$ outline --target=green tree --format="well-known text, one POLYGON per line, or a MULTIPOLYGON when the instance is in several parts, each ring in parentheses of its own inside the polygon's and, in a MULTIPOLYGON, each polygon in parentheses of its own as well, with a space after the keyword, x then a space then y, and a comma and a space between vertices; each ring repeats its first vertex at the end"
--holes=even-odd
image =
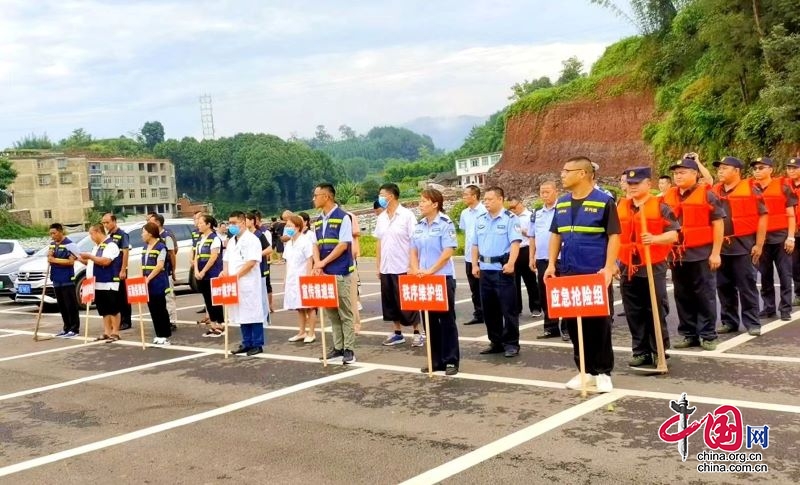
POLYGON ((679 10, 694 0, 629 0, 630 14, 626 8, 620 6, 618 2, 614 2, 610 0, 590 0, 590 2, 609 9, 617 15, 627 20, 638 29, 640 33, 647 35, 667 32, 679 10))
POLYGON ((508 97, 509 100, 516 101, 537 90, 552 87, 553 85, 549 77, 545 76, 530 81, 526 80, 521 83, 517 83, 511 87, 512 95, 508 97))
POLYGON ((345 124, 339 126, 338 130, 340 133, 342 140, 352 140, 358 137, 356 133, 352 128, 345 124))
POLYGON ((11 162, 6 158, 0 157, 0 189, 6 189, 10 184, 14 182, 18 174, 14 168, 11 162))
POLYGON ((60 147, 65 148, 80 148, 89 146, 93 140, 92 136, 88 133, 82 128, 74 129, 72 133, 67 139, 62 139, 59 143, 60 147))
POLYGON ((766 86, 762 93, 770 119, 774 121, 774 131, 789 142, 800 142, 800 55, 800 32, 791 32, 781 23, 773 29, 769 36, 764 39, 762 43, 766 60, 765 69, 766 86))
POLYGON ((163 124, 158 121, 153 121, 151 122, 145 122, 141 130, 141 134, 144 139, 144 143, 147 149, 151 150, 159 143, 163 143, 165 134, 163 124))
POLYGON ((30 132, 30 134, 15 142, 12 146, 16 149, 51 149, 53 145, 46 132, 40 136, 30 132))
POLYGON ((573 56, 563 61, 562 62, 562 70, 559 78, 556 83, 558 85, 563 85, 581 77, 585 76, 583 63, 575 56, 573 56))

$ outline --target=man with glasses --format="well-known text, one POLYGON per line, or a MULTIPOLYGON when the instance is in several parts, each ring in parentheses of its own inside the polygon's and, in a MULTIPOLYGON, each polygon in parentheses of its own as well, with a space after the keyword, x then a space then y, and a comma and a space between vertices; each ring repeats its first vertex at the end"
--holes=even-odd
MULTIPOLYGON (((544 278, 555 277, 556 267, 560 254, 560 275, 564 276, 599 273, 604 276, 605 285, 610 289, 620 245, 621 228, 616 205, 612 197, 594 187, 594 170, 591 160, 585 157, 575 157, 566 162, 561 173, 562 185, 569 193, 558 200, 550 232, 549 260, 544 278)), ((596 385, 598 392, 611 392, 613 388, 610 375, 614 365, 614 359, 611 336, 611 316, 584 318, 582 328, 585 353, 585 367, 588 383, 596 385)), ((579 367, 580 358, 578 341, 577 318, 565 319, 573 345, 574 363, 579 367)), ((581 375, 577 374, 566 385, 567 389, 581 390, 581 375)))
POLYGON ((721 265, 717 273, 717 293, 720 304, 720 318, 722 325, 717 331, 718 334, 737 332, 741 322, 751 336, 760 336, 759 307, 755 266, 759 262, 765 240, 767 224, 767 211, 760 189, 748 180, 742 178, 743 164, 739 159, 729 156, 713 163, 717 170, 719 181, 713 188, 715 195, 721 200, 723 208, 727 216, 724 220, 724 236, 721 254, 721 265))
POLYGON ((765 319, 775 318, 776 308, 773 264, 777 272, 780 285, 780 296, 778 309, 782 321, 791 321, 792 293, 791 255, 794 251, 796 226, 795 211, 797 200, 788 182, 781 177, 772 177, 774 161, 764 156, 751 163, 755 183, 762 191, 764 203, 768 209, 766 237, 759 264, 759 271, 761 275, 761 288, 762 310, 758 317, 765 319))
POLYGON ((536 276, 529 266, 530 256, 530 242, 529 238, 533 231, 530 225, 531 215, 531 211, 526 208, 518 196, 510 196, 508 200, 508 207, 518 218, 520 224, 520 228, 523 238, 520 244, 519 256, 516 261, 514 275, 515 275, 516 297, 518 314, 522 314, 523 306, 521 283, 525 282, 528 298, 528 302, 531 318, 537 318, 542 316, 542 312, 539 297, 539 291, 536 276))

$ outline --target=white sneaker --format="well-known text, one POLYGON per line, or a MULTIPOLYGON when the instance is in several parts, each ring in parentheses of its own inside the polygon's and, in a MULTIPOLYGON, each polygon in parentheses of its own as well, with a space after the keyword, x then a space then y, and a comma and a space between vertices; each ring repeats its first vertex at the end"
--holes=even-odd
POLYGON ((168 338, 162 338, 161 345, 163 345, 168 346, 172 344, 168 338))
POLYGON ((412 347, 423 347, 425 343, 425 337, 421 334, 414 334, 413 336, 412 343, 412 347))
POLYGON ((152 344, 156 345, 159 344, 160 340, 158 337, 154 337, 152 343, 152 344))
POLYGON ((315 342, 315 335, 307 335, 303 340, 304 343, 311 343, 315 342))
MULTIPOLYGON (((566 383, 566 388, 574 390, 581 390, 581 377, 580 372, 566 383)), ((587 387, 596 384, 596 377, 590 374, 586 374, 586 383, 587 387)))
POLYGON ((613 387, 610 375, 606 374, 599 374, 596 378, 596 385, 598 393, 607 393, 612 391, 613 387))

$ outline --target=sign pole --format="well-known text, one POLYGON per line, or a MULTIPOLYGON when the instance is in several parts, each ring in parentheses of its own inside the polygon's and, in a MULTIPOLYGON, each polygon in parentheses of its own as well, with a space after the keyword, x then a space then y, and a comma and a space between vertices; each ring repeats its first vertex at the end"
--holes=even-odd
POLYGON ((577 326, 579 349, 579 363, 580 369, 581 391, 581 397, 586 399, 587 395, 587 382, 585 368, 585 355, 584 347, 582 321, 582 317, 578 315, 577 320, 577 326))
POLYGON ((430 340, 431 337, 429 319, 429 311, 425 309, 424 314, 424 322, 426 337, 425 339, 426 343, 426 347, 428 370, 428 377, 431 378, 433 377, 432 359, 431 345, 430 340))
POLYGON ((326 336, 324 315, 325 308, 319 308, 320 322, 322 342, 322 357, 323 367, 327 367, 327 355, 326 336))
POLYGON ((37 316, 33 338, 34 342, 39 340, 38 335, 41 319, 43 311, 45 292, 48 279, 49 279, 51 266, 48 264, 45 278, 42 289, 42 294, 37 316))
POLYGON ((224 331, 223 329, 224 337, 224 357, 226 360, 229 356, 229 338, 228 315, 228 306, 223 304, 224 318, 224 331))
MULTIPOLYGON (((655 288, 651 254, 649 245, 644 245, 646 267, 653 320, 654 324, 654 332, 656 343, 658 357, 656 367, 656 371, 660 373, 667 373, 668 371, 666 364, 665 352, 661 327, 660 314, 658 310, 658 301, 655 288)), ((641 207, 639 211, 641 222, 641 227, 644 232, 647 227, 647 223, 645 215, 644 207, 641 207)))
POLYGON ((85 330, 84 343, 88 343, 89 333, 89 314, 91 303, 92 302, 87 302, 86 305, 85 327, 85 330))
POLYGON ((145 350, 146 349, 145 338, 144 324, 143 319, 142 304, 138 303, 139 320, 140 330, 140 334, 142 346, 142 349, 145 350))

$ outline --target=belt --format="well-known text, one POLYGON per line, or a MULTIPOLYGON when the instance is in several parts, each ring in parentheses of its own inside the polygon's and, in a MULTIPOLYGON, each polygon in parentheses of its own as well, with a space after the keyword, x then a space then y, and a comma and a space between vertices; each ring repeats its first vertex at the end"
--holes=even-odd
POLYGON ((509 253, 499 256, 487 256, 479 255, 478 259, 481 262, 489 264, 496 263, 500 263, 504 264, 508 262, 509 258, 509 253))

